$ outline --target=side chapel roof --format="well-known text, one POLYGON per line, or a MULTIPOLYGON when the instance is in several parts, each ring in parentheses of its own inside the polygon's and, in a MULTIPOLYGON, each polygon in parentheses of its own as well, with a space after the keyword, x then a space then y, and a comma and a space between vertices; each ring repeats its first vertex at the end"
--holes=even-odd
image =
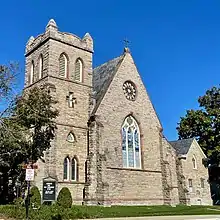
POLYGON ((179 154, 183 155, 187 154, 191 146, 194 139, 195 138, 187 138, 189 139, 185 139, 174 141, 169 141, 169 142, 176 151, 179 156, 179 154))

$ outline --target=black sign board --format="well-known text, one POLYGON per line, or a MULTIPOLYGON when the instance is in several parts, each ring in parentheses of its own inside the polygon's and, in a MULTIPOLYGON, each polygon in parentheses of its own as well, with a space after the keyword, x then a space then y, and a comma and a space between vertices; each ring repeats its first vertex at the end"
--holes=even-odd
POLYGON ((56 190, 56 182, 54 181, 44 181, 43 184, 43 201, 53 201, 55 200, 56 190))

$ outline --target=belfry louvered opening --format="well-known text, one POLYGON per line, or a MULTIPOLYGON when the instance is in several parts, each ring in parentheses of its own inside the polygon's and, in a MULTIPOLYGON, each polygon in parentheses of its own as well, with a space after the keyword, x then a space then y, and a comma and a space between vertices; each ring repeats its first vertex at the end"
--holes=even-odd
POLYGON ((30 83, 31 85, 34 81, 34 69, 35 65, 34 67, 34 62, 32 59, 31 66, 30 79, 30 83))
POLYGON ((83 63, 82 63, 81 59, 78 58, 76 61, 75 66, 74 80, 80 82, 82 82, 83 66, 83 63))
POLYGON ((67 58, 65 54, 61 54, 59 60, 59 74, 61 77, 65 77, 66 79, 67 75, 67 58))
POLYGON ((40 80, 43 76, 43 57, 42 53, 39 57, 39 78, 40 80))

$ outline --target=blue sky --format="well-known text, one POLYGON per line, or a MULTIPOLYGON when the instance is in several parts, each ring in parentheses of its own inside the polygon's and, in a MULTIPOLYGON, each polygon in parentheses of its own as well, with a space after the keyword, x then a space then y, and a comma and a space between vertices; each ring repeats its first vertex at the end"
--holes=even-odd
POLYGON ((209 88, 220 83, 220 0, 186 0, 182 1, 176 0, 111 0, 86 0, 82 1, 64 0, 19 0, 1 1, 0 26, 0 63, 6 63, 10 61, 18 61, 23 71, 20 73, 17 89, 23 88, 24 74, 24 49, 26 42, 31 35, 35 36, 43 32, 49 19, 54 18, 61 31, 71 32, 81 37, 88 31, 94 39, 95 48, 94 59, 94 67, 121 54, 123 50, 123 39, 127 38, 131 41, 130 48, 138 69, 164 128, 164 133, 170 140, 177 139, 176 125, 182 115, 183 117, 187 109, 198 108, 197 98, 209 88))

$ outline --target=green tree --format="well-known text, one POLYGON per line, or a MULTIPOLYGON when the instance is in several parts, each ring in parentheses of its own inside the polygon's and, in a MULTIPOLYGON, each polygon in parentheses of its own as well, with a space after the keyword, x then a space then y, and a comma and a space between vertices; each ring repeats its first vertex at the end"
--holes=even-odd
POLYGON ((180 139, 190 138, 195 137, 202 149, 209 159, 208 163, 211 165, 220 165, 220 87, 214 87, 206 91, 205 95, 198 98, 199 105, 200 109, 196 110, 188 110, 186 116, 181 118, 180 122, 177 127, 179 138, 180 139))
POLYGON ((65 208, 70 208, 72 205, 72 197, 70 192, 68 188, 67 187, 63 187, 60 191, 57 198, 57 204, 62 207, 65 208))
POLYGON ((42 88, 34 87, 34 88, 24 91, 22 95, 17 97, 11 106, 10 113, 5 116, 1 117, 0 124, 0 198, 2 199, 1 203, 7 203, 13 201, 14 197, 14 187, 17 182, 24 183, 24 171, 21 167, 21 163, 35 162, 39 159, 43 159, 44 151, 48 149, 52 140, 54 139, 56 127, 55 119, 58 115, 58 111, 54 109, 54 105, 56 102, 52 96, 48 92, 48 88, 42 88))
POLYGON ((11 94, 13 86, 14 81, 15 83, 16 76, 18 72, 18 65, 14 63, 10 63, 7 65, 1 65, 0 63, 0 102, 2 102, 2 100, 6 98, 11 94))
POLYGON ((35 207, 39 207, 41 204, 41 197, 40 192, 38 188, 39 187, 33 186, 30 191, 31 195, 31 199, 30 200, 31 204, 34 204, 35 207))

